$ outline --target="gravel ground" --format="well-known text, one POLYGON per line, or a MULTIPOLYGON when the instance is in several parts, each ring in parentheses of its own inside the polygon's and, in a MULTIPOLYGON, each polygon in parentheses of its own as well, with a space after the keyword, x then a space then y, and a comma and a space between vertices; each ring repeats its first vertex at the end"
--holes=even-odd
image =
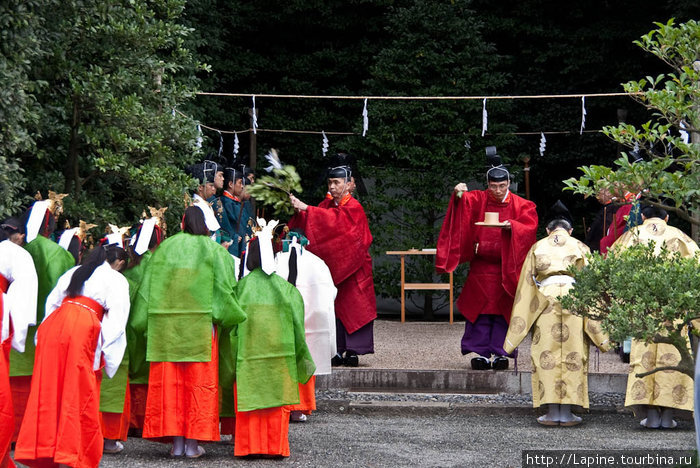
MULTIPOLYGON (((464 321, 456 321, 452 324, 445 322, 404 322, 383 318, 375 321, 374 330, 375 354, 360 356, 360 367, 383 369, 433 369, 438 370, 461 369, 470 369, 470 359, 476 355, 462 356, 460 346, 461 339, 464 329, 464 321)), ((622 362, 620 356, 613 351, 601 354, 595 347, 591 347, 589 358, 589 373, 602 373, 625 374, 629 372, 629 365, 622 362)), ((531 372, 530 341, 529 335, 519 347, 518 371, 531 372)), ((510 369, 514 368, 514 360, 510 359, 510 369)))
MULTIPOLYGON (((513 405, 521 405, 530 406, 532 402, 531 395, 522 395, 501 393, 497 394, 459 394, 437 393, 432 394, 426 393, 389 393, 367 392, 356 392, 341 390, 317 390, 316 395, 317 401, 348 401, 361 402, 365 401, 380 402, 432 402, 468 404, 513 405)), ((591 407, 603 407, 611 409, 621 408, 624 404, 624 394, 614 393, 589 393, 589 399, 591 407)))

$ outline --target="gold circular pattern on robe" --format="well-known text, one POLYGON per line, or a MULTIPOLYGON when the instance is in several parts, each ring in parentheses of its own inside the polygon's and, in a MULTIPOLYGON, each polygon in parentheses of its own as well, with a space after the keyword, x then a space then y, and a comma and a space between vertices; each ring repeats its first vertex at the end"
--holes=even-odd
POLYGON ((540 342, 541 336, 541 331, 540 327, 536 325, 533 332, 531 345, 536 345, 540 342))
POLYGON ((654 382, 652 395, 654 400, 657 400, 659 397, 661 393, 661 389, 660 385, 656 382, 654 382))
POLYGON ((551 265, 551 260, 549 256, 550 255, 542 254, 536 256, 536 265, 535 267, 538 272, 547 270, 551 265))
POLYGON ((597 335, 601 333, 602 330, 599 322, 592 320, 587 320, 587 323, 586 328, 589 333, 593 335, 597 335))
POLYGON ((581 354, 577 352, 571 352, 566 355, 566 359, 565 361, 567 370, 574 372, 580 370, 582 366, 581 358, 581 354))
POLYGON ((551 313, 554 309, 554 307, 552 303, 550 302, 546 308, 541 312, 541 315, 545 315, 551 313))
POLYGON ((637 380, 632 386, 631 392, 633 400, 641 400, 647 397, 647 391, 645 383, 641 380, 637 380))
POLYGON ((680 240, 675 238, 670 240, 666 242, 666 244, 670 252, 679 252, 681 249, 682 244, 680 240))
POLYGON ((526 323, 524 319, 520 317, 513 317, 510 323, 509 328, 513 333, 518 334, 518 335, 524 331, 526 327, 526 323))
POLYGON ((562 380, 559 380, 555 382, 554 388, 555 396, 556 394, 559 399, 564 399, 567 395, 567 387, 566 383, 562 380))
MULTIPOLYGON (((675 366, 679 363, 679 358, 673 353, 664 353, 659 359, 659 363, 658 365, 663 367, 668 366, 675 366)), ((677 371, 671 370, 665 370, 661 372, 668 373, 672 373, 677 371)))
POLYGON ((549 370, 553 369, 556 365, 556 359, 552 352, 548 351, 544 351, 540 354, 539 361, 540 367, 544 370, 549 370))
POLYGON ((539 399, 543 399, 545 395, 545 388, 543 383, 541 382, 543 381, 538 381, 538 387, 539 399))
POLYGON ((551 328, 550 332, 554 340, 561 343, 566 342, 569 338, 569 329, 567 325, 562 323, 555 323, 551 328))
POLYGON ((646 370, 649 371, 654 367, 655 361, 655 355, 652 351, 647 351, 642 355, 641 362, 642 367, 646 370))
POLYGON ((558 247, 564 246, 567 242, 568 238, 567 236, 556 234, 558 235, 551 236, 547 237, 549 246, 558 247))
POLYGON ((564 266, 567 268, 572 265, 573 265, 578 261, 579 257, 578 255, 568 255, 570 256, 566 256, 563 260, 564 266))
POLYGON ((662 223, 650 223, 644 226, 647 232, 653 236, 660 236, 664 233, 666 229, 666 225, 662 223))
POLYGON ((539 300, 537 296, 535 294, 532 299, 530 303, 530 309, 531 313, 535 313, 538 310, 539 306, 539 300))
POLYGON ((688 400, 688 394, 687 390, 685 386, 680 384, 673 387, 672 394, 673 402, 678 405, 684 405, 688 400))

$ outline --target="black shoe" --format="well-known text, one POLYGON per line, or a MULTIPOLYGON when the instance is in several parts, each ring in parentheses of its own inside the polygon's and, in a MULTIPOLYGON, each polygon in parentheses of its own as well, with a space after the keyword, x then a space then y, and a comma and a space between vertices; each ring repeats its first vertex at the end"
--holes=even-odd
POLYGON ((509 365, 509 362, 507 358, 503 356, 498 356, 493 359, 492 366, 493 370, 504 370, 508 369, 509 365))
POLYGON ((334 367, 336 367, 344 365, 344 361, 343 357, 339 354, 336 354, 331 360, 331 365, 334 367))
POLYGON ((487 358, 483 357, 476 357, 471 359, 471 365, 473 370, 487 370, 491 369, 491 364, 489 360, 487 358))
POLYGON ((347 353, 344 359, 344 363, 346 366, 353 367, 358 367, 359 363, 359 359, 357 354, 353 354, 347 353))

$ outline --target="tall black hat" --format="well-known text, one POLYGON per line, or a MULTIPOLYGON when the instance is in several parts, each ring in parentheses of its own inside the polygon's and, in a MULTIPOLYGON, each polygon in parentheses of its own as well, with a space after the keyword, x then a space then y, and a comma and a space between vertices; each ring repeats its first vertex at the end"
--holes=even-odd
POLYGON ((510 181, 510 173, 502 163, 501 158, 497 153, 497 150, 495 146, 489 146, 485 148, 487 161, 489 168, 487 171, 487 181, 501 182, 501 181, 510 181))
POLYGON ((200 184, 209 183, 213 183, 217 172, 222 171, 221 167, 215 162, 209 160, 205 160, 200 163, 193 164, 185 168, 187 174, 197 179, 200 184))
POLYGON ((355 160, 353 156, 347 153, 338 153, 329 159, 329 165, 326 172, 326 178, 342 178, 348 181, 353 175, 353 169, 355 165, 355 160))
POLYGON ((557 200, 549 209, 546 216, 547 224, 552 221, 560 219, 566 220, 571 224, 573 224, 573 219, 568 209, 561 200, 557 200))

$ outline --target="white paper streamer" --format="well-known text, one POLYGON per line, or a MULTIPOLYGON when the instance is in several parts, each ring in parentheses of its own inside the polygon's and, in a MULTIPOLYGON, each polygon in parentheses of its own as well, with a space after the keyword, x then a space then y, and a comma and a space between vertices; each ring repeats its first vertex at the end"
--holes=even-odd
POLYGON ((235 161, 237 155, 239 150, 239 141, 238 136, 236 132, 234 132, 233 154, 233 160, 235 161))
POLYGON ((685 144, 689 144, 689 135, 687 131, 684 130, 687 128, 686 125, 684 121, 680 121, 680 128, 679 132, 682 140, 685 144))
POLYGON ((198 123, 197 128, 197 133, 198 135, 196 141, 196 147, 199 149, 203 148, 202 147, 203 140, 201 127, 198 123))
POLYGON ((585 96, 582 96, 582 118, 580 130, 580 134, 582 134, 584 130, 585 126, 586 114, 587 114, 585 106, 585 96))
POLYGON ((485 134, 487 130, 488 124, 488 115, 486 107, 486 99, 483 100, 482 119, 482 131, 481 136, 483 137, 485 134))
POLYGON ((256 109, 255 96, 252 96, 252 102, 253 106, 252 110, 253 126, 253 133, 256 134, 257 132, 258 125, 257 118, 257 113, 256 109))
POLYGON ((47 211, 50 205, 50 200, 41 200, 35 202, 32 207, 29 218, 26 224, 26 242, 29 243, 37 237, 44 219, 46 211, 47 211))
POLYGON ((219 135, 219 145, 218 156, 220 160, 223 150, 223 137, 220 131, 217 131, 219 135))
POLYGON ((59 240, 59 245, 66 250, 68 250, 71 241, 74 236, 78 234, 80 228, 72 228, 64 231, 61 236, 59 240))
POLYGON ((328 138, 327 137, 325 133, 325 131, 322 131, 323 138, 322 145, 322 152, 324 157, 326 156, 329 146, 328 138))
POLYGON ((363 130, 362 135, 364 138, 368 130, 368 122, 369 124, 368 115, 368 110, 367 108, 368 104, 368 100, 366 97, 364 100, 364 106, 362 114, 363 118, 363 130))
POLYGON ((541 132, 541 137, 539 145, 539 148, 540 156, 543 156, 546 148, 546 138, 543 132, 541 132))
POLYGON ((172 116, 175 117, 176 115, 176 111, 174 107, 172 110, 172 116))

